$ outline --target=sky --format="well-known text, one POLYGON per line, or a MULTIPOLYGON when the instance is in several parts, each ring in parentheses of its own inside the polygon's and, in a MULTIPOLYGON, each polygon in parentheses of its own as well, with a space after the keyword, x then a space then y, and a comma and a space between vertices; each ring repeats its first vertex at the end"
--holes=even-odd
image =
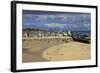
POLYGON ((83 13, 69 12, 63 12, 49 11, 43 11, 29 10, 23 10, 22 19, 23 28, 30 28, 28 27, 41 29, 48 30, 60 30, 67 31, 65 30, 78 31, 90 31, 91 25, 91 14, 89 13, 83 13))

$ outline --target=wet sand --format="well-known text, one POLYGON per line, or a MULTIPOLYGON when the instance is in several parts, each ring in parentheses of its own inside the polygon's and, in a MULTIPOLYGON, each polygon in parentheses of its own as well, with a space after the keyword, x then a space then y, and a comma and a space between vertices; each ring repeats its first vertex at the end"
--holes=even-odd
POLYGON ((23 40, 22 47, 23 45, 22 57, 22 61, 23 63, 32 62, 40 62, 53 61, 68 60, 77 60, 90 59, 90 44, 87 44, 73 41, 69 41, 62 39, 47 39, 49 40, 45 39, 26 39, 28 40, 23 40))

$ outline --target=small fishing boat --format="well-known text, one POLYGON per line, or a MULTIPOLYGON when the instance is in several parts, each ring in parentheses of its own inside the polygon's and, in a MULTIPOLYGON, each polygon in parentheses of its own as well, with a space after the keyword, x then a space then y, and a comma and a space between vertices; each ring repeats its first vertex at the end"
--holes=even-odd
POLYGON ((74 41, 82 42, 86 43, 90 43, 91 42, 89 37, 86 35, 77 34, 73 34, 72 37, 74 41))

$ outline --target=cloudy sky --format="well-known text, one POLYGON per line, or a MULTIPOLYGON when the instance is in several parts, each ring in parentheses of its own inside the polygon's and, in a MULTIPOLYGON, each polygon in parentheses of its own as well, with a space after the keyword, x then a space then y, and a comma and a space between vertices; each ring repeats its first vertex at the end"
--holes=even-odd
POLYGON ((22 21, 23 27, 31 27, 41 29, 55 30, 53 29, 58 30, 66 30, 81 31, 86 31, 84 30, 88 31, 86 30, 90 31, 91 23, 91 14, 89 13, 82 13, 68 12, 55 12, 51 11, 53 12, 49 11, 39 11, 27 10, 23 10, 22 21))

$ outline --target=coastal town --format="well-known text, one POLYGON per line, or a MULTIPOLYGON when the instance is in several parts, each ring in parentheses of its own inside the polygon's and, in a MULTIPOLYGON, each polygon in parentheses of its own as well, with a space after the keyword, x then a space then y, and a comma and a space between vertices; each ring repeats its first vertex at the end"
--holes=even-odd
POLYGON ((24 29, 23 32, 23 37, 34 37, 32 38, 37 37, 65 37, 72 36, 71 31, 66 32, 58 31, 47 31, 36 29, 24 29))
POLYGON ((68 39, 72 40, 86 43, 90 43, 91 42, 89 37, 90 36, 86 35, 81 34, 83 35, 79 34, 74 34, 74 33, 70 31, 65 31, 67 32, 63 31, 49 31, 37 29, 24 29, 23 32, 23 36, 22 34, 24 40, 25 39, 30 39, 28 38, 33 39, 40 39, 45 38, 43 39, 47 38, 45 39, 49 38, 53 38, 51 39, 56 38, 64 38, 64 40, 68 40, 68 39))

